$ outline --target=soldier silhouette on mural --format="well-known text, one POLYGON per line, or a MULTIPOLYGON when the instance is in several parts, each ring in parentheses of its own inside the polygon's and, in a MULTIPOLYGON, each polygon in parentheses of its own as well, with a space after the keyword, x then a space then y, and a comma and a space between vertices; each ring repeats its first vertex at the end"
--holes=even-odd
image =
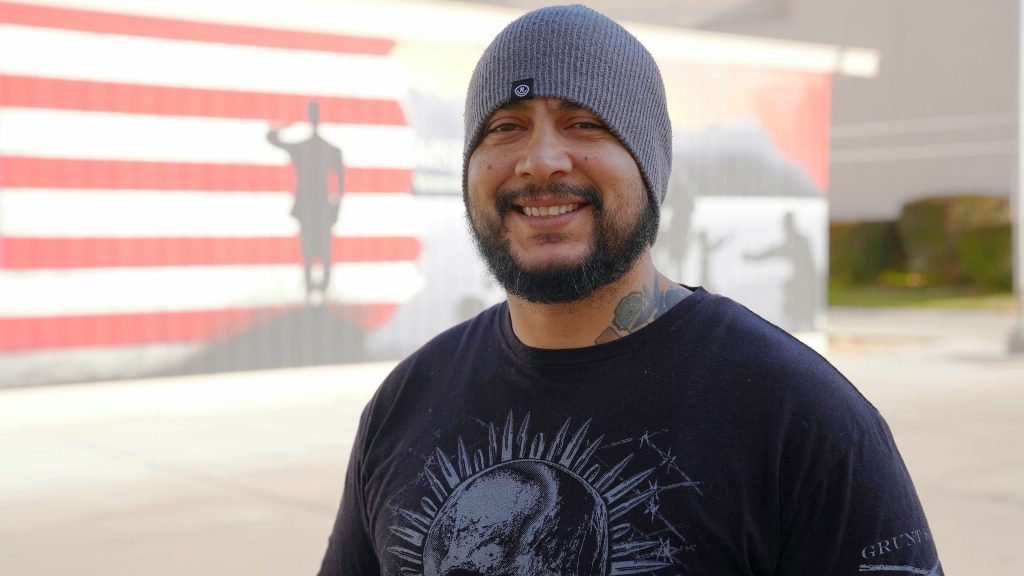
POLYGON ((797 231, 793 213, 787 213, 784 217, 783 222, 785 237, 782 244, 757 254, 746 254, 748 260, 761 260, 769 258, 783 258, 792 262, 793 272, 785 286, 784 312, 790 324, 787 328, 791 331, 812 331, 815 327, 815 316, 818 304, 818 281, 809 239, 797 231))
POLYGON ((330 278, 332 228, 338 219, 341 196, 344 190, 344 170, 341 150, 322 138, 318 130, 320 115, 319 102, 311 101, 308 105, 308 116, 313 128, 313 134, 304 141, 293 143, 284 142, 279 138, 278 129, 271 129, 266 136, 271 144, 284 150, 290 155, 295 170, 297 183, 291 215, 299 221, 308 304, 316 305, 324 302, 330 278), (314 278, 314 266, 318 262, 322 271, 318 278, 314 278))

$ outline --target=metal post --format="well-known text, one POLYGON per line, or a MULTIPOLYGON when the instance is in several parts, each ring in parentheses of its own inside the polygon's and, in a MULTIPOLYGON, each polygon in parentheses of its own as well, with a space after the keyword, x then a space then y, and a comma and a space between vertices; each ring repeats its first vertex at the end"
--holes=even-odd
POLYGON ((1017 303, 1017 324, 1009 339, 1009 350, 1011 354, 1024 354, 1024 228, 1024 168, 1024 0, 1019 3, 1018 38, 1018 170, 1016 191, 1011 203, 1013 255, 1013 282, 1017 303))

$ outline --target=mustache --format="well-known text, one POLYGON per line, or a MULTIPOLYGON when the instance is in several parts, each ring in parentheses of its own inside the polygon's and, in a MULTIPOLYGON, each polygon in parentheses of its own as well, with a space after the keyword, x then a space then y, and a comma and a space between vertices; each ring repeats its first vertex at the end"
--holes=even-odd
POLYGON ((503 217, 512 211, 517 209, 516 202, 525 203, 546 196, 573 201, 582 199, 592 206, 594 210, 599 211, 603 210, 603 202, 597 189, 593 186, 571 184, 559 182, 554 182, 544 186, 533 184, 528 184, 518 188, 510 189, 502 189, 498 191, 495 200, 495 206, 499 215, 503 217))

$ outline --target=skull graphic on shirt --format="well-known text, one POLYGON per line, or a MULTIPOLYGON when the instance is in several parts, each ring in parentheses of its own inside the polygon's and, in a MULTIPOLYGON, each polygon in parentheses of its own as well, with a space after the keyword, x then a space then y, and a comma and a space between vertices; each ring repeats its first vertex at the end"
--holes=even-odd
POLYGON ((448 576, 477 574, 483 576, 605 576, 608 552, 608 532, 607 509, 600 495, 595 490, 569 471, 553 463, 539 460, 519 460, 505 463, 486 470, 462 484, 439 511, 427 535, 423 554, 424 576, 448 576))

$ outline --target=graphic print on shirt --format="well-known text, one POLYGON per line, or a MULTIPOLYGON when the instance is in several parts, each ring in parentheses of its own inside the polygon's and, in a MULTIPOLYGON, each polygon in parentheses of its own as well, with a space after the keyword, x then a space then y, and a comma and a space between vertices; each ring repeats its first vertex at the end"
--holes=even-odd
MULTIPOLYGON (((932 542, 932 537, 929 531, 925 529, 916 529, 881 541, 868 546, 861 551, 861 555, 866 559, 874 559, 895 551, 926 542, 932 542)), ((940 562, 936 559, 935 563, 930 568, 898 564, 862 564, 858 567, 860 572, 896 572, 908 574, 917 574, 925 576, 943 576, 940 562)))
POLYGON ((911 574, 919 574, 925 576, 943 576, 940 564, 937 560, 930 570, 925 568, 918 568, 913 566, 897 565, 860 565, 859 572, 878 572, 882 571, 889 572, 897 572, 911 574))
POLYGON ((504 575, 517 576, 606 576, 653 573, 675 564, 680 551, 692 549, 675 526, 659 513, 659 495, 666 491, 688 488, 700 494, 699 486, 678 467, 672 454, 661 450, 651 442, 651 434, 604 444, 604 435, 590 441, 587 436, 592 420, 587 420, 570 437, 570 419, 551 437, 540 431, 531 436, 529 412, 517 423, 511 411, 500 433, 493 422, 486 424, 486 447, 468 451, 461 435, 449 446, 438 446, 421 471, 429 489, 414 509, 398 508, 390 531, 404 542, 386 549, 399 560, 402 576, 504 575), (614 463, 603 463, 596 454, 599 448, 632 444, 638 447, 614 463), (655 466, 630 465, 639 453, 654 458, 655 466), (637 516, 651 520, 641 527, 630 521, 637 516))

